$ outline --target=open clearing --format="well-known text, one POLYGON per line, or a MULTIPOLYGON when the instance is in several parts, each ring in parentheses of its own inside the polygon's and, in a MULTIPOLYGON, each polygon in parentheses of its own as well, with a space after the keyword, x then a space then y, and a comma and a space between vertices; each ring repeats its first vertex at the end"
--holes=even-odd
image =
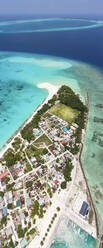
POLYGON ((38 146, 39 145, 43 143, 44 143, 48 146, 52 143, 50 139, 44 134, 38 138, 34 143, 34 144, 38 146))
POLYGON ((52 107, 49 111, 51 113, 55 115, 68 122, 69 123, 75 122, 74 121, 77 116, 79 112, 75 109, 72 109, 72 108, 60 103, 58 103, 58 104, 52 107))

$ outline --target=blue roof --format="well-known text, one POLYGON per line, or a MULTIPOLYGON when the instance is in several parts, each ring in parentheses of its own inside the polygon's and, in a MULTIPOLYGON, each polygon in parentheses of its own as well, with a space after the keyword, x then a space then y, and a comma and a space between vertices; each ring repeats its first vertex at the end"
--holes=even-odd
POLYGON ((63 129, 64 132, 67 132, 68 130, 65 126, 63 129))
POLYGON ((24 247, 27 245, 27 241, 25 237, 21 242, 21 246, 24 247))
POLYGON ((81 215, 85 216, 88 208, 88 203, 84 201, 83 202, 80 212, 81 215))
POLYGON ((3 215, 6 215, 7 213, 7 208, 5 207, 3 207, 3 215))

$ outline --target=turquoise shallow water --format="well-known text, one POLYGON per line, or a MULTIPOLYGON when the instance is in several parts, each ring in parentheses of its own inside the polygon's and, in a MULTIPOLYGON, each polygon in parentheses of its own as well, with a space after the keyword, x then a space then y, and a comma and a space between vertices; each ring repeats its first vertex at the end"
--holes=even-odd
POLYGON ((86 232, 85 231, 81 229, 75 224, 66 217, 64 217, 61 221, 61 222, 59 226, 56 234, 54 238, 54 240, 50 248, 96 248, 97 246, 97 241, 89 235, 87 236, 86 232))
POLYGON ((1 51, 0 56, 0 146, 2 146, 7 140, 25 120, 33 111, 44 99, 48 95, 48 91, 45 89, 39 89, 37 86, 38 83, 45 81, 50 81, 59 69, 64 69, 70 66, 68 61, 54 61, 46 57, 34 55, 21 54, 17 53, 2 53, 1 51))
POLYGON ((89 120, 87 129, 85 142, 84 149, 82 157, 83 167, 86 175, 93 199, 98 214, 100 231, 102 234, 103 226, 103 162, 103 117, 103 75, 102 71, 87 64, 66 59, 48 56, 22 53, 18 53, 0 52, 0 124, 0 146, 2 146, 7 140, 20 126, 23 122, 32 112, 44 99, 48 94, 47 90, 43 89, 38 89, 37 84, 41 82, 49 82, 55 84, 66 84, 72 87, 76 92, 80 94, 83 100, 85 101, 86 94, 88 90, 90 101, 90 107, 89 120))

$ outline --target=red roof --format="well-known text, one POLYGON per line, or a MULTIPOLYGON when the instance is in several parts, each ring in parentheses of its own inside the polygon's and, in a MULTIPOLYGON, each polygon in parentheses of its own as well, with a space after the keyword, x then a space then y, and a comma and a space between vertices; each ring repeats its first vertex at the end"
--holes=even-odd
POLYGON ((13 195, 16 195, 16 191, 13 191, 13 195))
POLYGON ((61 143, 64 144, 67 142, 67 141, 63 139, 62 141, 61 139, 61 143))
POLYGON ((0 174, 0 179, 4 177, 8 174, 8 170, 7 169, 4 173, 0 174))
POLYGON ((16 172, 19 173, 23 170, 21 169, 20 169, 16 172))
POLYGON ((55 184, 59 183, 58 182, 57 178, 55 181, 55 184))

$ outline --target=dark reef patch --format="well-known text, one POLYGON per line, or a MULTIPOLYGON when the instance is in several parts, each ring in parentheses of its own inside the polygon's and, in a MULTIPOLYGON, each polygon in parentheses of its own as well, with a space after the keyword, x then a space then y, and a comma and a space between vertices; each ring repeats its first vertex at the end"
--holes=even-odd
POLYGON ((18 85, 17 88, 18 91, 20 91, 25 87, 22 85, 18 85))
POLYGON ((95 193, 96 198, 102 200, 103 200, 103 195, 98 189, 95 193))
MULTIPOLYGON (((92 141, 97 143, 100 147, 103 147, 103 142, 100 137, 103 137, 103 133, 97 132, 95 131, 93 134, 92 141)), ((93 155, 92 156, 93 158, 93 155)))
POLYGON ((18 70, 15 72, 19 73, 24 71, 23 70, 18 70))
POLYGON ((94 152, 91 157, 94 158, 96 155, 94 152))
POLYGON ((103 108, 103 104, 98 104, 96 105, 95 106, 95 107, 103 109, 101 108, 103 108))
POLYGON ((102 123, 103 125, 103 118, 94 117, 94 122, 98 123, 102 123))

